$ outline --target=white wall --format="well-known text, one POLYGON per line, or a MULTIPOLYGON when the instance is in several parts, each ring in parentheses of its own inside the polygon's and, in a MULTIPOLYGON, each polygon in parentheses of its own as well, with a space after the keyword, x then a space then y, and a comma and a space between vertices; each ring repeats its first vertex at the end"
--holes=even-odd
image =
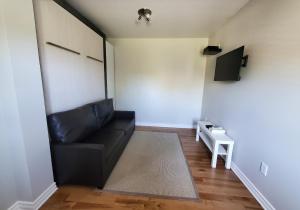
POLYGON ((202 38, 183 38, 181 39, 112 39, 115 49, 115 69, 116 91, 116 105, 117 109, 126 110, 132 110, 136 111, 137 124, 144 125, 162 126, 183 127, 192 127, 194 120, 199 120, 201 113, 201 108, 204 79, 204 75, 206 59, 202 54, 203 48, 207 45, 208 39, 202 38))
POLYGON ((42 86, 34 19, 32 1, 28 0, 21 1, 15 0, 0 0, 0 41, 1 45, 0 56, 1 63, 0 92, 1 96, 0 109, 0 126, 1 130, 0 134, 1 142, 0 151, 1 155, 0 159, 1 171, 0 181, 1 185, 0 190, 0 209, 5 209, 18 200, 28 201, 32 201, 53 183, 52 171, 48 136, 42 86))
POLYGON ((215 123, 219 124, 226 128, 229 134, 236 141, 233 159, 236 164, 278 210, 300 209, 299 195, 300 191, 299 179, 300 175, 299 159, 300 135, 299 123, 300 115, 299 109, 300 105, 299 93, 300 89, 300 31, 299 27, 300 13, 300 1, 296 0, 281 1, 277 0, 252 0, 235 16, 229 22, 210 38, 210 44, 221 44, 224 52, 232 50, 242 45, 246 46, 246 52, 249 56, 249 62, 248 67, 241 70, 241 82, 213 82, 215 63, 215 56, 208 59, 205 82, 202 119, 206 117, 215 123), (268 176, 264 177, 259 171, 261 161, 265 161, 269 166, 268 176))
POLYGON ((0 1, 0 64, 1 75, 0 80, 0 94, 1 98, 0 109, 0 140, 0 166, 1 170, 0 181, 0 209, 5 209, 14 203, 17 199, 17 194, 15 181, 14 176, 14 168, 11 160, 12 160, 11 148, 8 140, 13 137, 15 133, 8 132, 8 128, 14 124, 17 130, 16 122, 11 122, 17 118, 16 107, 14 106, 16 103, 16 99, 15 94, 13 90, 13 84, 10 66, 10 60, 9 51, 7 43, 7 37, 5 28, 4 19, 3 3, 4 2, 0 1), (11 119, 7 122, 3 119, 11 119), (10 116, 6 115, 10 112, 10 116), (5 101, 7 103, 2 103, 5 101))
POLYGON ((45 0, 34 0, 40 55, 41 60, 43 81, 47 114, 68 110, 75 108, 88 103, 97 101, 105 98, 105 86, 103 54, 103 39, 79 20, 59 5, 53 1, 45 0), (48 42, 50 42, 80 53, 80 55, 46 44, 48 42), (100 62, 86 57, 90 56, 103 62, 100 62))

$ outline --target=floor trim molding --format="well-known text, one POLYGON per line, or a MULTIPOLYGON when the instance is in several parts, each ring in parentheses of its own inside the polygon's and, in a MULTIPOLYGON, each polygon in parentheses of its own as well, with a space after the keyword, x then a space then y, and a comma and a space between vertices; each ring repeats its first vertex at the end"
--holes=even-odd
POLYGON ((49 187, 36 198, 33 202, 23 201, 18 201, 13 204, 8 210, 38 210, 50 197, 57 189, 57 187, 55 183, 52 183, 49 187))
POLYGON ((157 123, 141 122, 136 122, 136 125, 139 126, 145 126, 156 127, 171 128, 187 128, 191 129, 192 128, 196 128, 192 125, 184 124, 175 124, 161 123, 157 123))
POLYGON ((265 210, 276 210, 275 208, 267 199, 256 187, 248 178, 240 169, 234 162, 232 162, 231 167, 232 170, 238 177, 251 193, 261 205, 265 210))

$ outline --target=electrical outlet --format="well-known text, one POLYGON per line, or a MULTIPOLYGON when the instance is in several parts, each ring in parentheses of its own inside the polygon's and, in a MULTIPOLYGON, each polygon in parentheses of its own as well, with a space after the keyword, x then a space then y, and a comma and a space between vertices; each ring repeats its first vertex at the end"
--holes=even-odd
POLYGON ((263 162, 261 162, 260 171, 264 176, 267 176, 268 170, 269 168, 267 164, 263 162))

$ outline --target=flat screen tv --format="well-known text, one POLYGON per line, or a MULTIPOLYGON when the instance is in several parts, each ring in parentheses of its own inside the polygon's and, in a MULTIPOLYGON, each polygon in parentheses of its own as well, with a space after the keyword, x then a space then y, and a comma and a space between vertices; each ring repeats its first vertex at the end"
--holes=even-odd
POLYGON ((215 70, 214 81, 239 81, 240 79, 240 69, 242 65, 244 50, 244 46, 242 46, 221 56, 218 57, 216 61, 216 66, 215 70))

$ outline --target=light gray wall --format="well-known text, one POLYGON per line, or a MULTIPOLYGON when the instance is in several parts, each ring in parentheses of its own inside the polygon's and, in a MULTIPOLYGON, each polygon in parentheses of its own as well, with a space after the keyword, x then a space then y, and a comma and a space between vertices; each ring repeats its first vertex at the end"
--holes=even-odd
POLYGON ((299 184, 300 170, 299 161, 300 131, 299 127, 300 111, 300 99, 299 95, 300 87, 300 31, 299 27, 300 13, 300 0, 252 0, 235 16, 223 27, 210 37, 210 44, 220 44, 225 52, 232 50, 242 45, 246 46, 246 52, 249 56, 249 62, 248 67, 241 70, 241 82, 214 82, 213 79, 216 56, 208 59, 205 82, 202 117, 210 120, 226 128, 230 136, 236 141, 233 159, 236 164, 277 209, 284 210, 300 209, 299 195, 300 191, 299 184), (259 171, 261 161, 265 161, 269 166, 268 176, 264 177, 259 171))
POLYGON ((116 92, 116 105, 117 109, 126 110, 132 110, 136 111, 137 124, 141 125, 176 127, 192 127, 194 121, 200 119, 206 59, 201 52, 208 42, 207 38, 180 38, 178 39, 166 38, 164 39, 112 39, 115 51, 115 70, 116 92))
MULTIPOLYGON (((12 161, 11 162, 12 157, 8 139, 15 133, 3 132, 11 126, 10 122, 5 122, 4 120, 0 120, 0 166, 1 170, 0 181, 0 209, 5 209, 11 205, 17 198, 16 186, 14 176, 14 171, 12 161)), ((0 70, 1 74, 0 81, 0 94, 1 98, 0 109, 0 119, 8 119, 7 113, 14 115, 9 118, 11 119, 15 118, 15 107, 11 106, 16 102, 15 96, 13 91, 12 82, 12 78, 10 72, 9 56, 5 30, 4 20, 3 13, 3 5, 0 0, 0 61, 0 70), (11 103, 12 100, 14 103, 11 103), (6 101, 6 103, 2 102, 6 101)))
POLYGON ((18 200, 27 201, 33 201, 47 188, 53 183, 53 179, 47 128, 42 85, 34 20, 32 0, 26 0, 20 1, 16 0, 0 0, 1 16, 0 28, 1 58, 1 88, 0 92, 1 96, 0 111, 1 133, 1 156, 0 160, 1 170, 0 182, 1 183, 0 209, 5 209, 18 200))

